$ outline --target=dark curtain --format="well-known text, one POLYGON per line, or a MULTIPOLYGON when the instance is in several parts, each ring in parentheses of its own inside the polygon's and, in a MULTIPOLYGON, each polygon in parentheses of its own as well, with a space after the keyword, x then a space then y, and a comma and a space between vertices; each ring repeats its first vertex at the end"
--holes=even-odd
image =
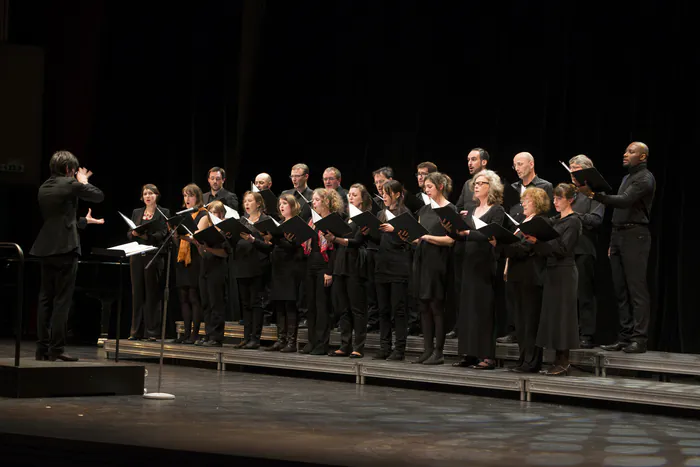
MULTIPOLYGON (((194 180, 206 188, 206 169, 213 164, 229 166, 229 186, 241 195, 258 172, 271 173, 275 193, 290 187, 289 168, 298 161, 311 166, 310 186, 320 186, 323 168, 332 165, 342 170, 344 187, 359 181, 371 187, 371 171, 383 165, 393 166, 399 179, 414 191, 415 164, 430 159, 453 178, 456 196, 468 176, 465 157, 470 148, 481 145, 493 155, 490 166, 511 182, 517 177, 511 167, 513 154, 527 150, 535 156, 538 175, 555 183, 567 180, 559 161, 584 152, 616 187, 624 175, 620 159, 629 141, 642 140, 651 148, 650 167, 658 182, 653 214, 654 247, 650 258, 649 277, 654 303, 650 345, 661 350, 700 352, 700 320, 695 302, 694 196, 695 167, 692 163, 698 131, 698 85, 693 73, 699 65, 691 3, 658 1, 627 3, 557 2, 278 1, 274 2, 191 2, 184 7, 104 2, 100 34, 85 25, 80 29, 99 45, 99 53, 89 60, 96 72, 92 106, 80 112, 80 121, 92 122, 88 131, 71 142, 65 139, 66 129, 46 135, 46 159, 59 142, 84 149, 110 199, 103 207, 116 240, 122 233, 114 211, 136 207, 140 185, 152 181, 162 187, 165 206, 176 207, 182 185, 194 180)), ((598 343, 614 339, 618 326, 606 255, 610 213, 601 236, 597 276, 599 304, 598 343)), ((60 29, 62 9, 54 7, 50 19, 57 31, 49 38, 34 25, 41 9, 27 7, 26 20, 11 16, 10 36, 17 30, 52 49, 60 29)), ((46 124, 55 125, 62 112, 46 113, 46 124)), ((53 77, 66 71, 66 65, 53 62, 53 77)), ((81 47, 67 44, 65 53, 81 54, 81 47)), ((27 0, 10 4, 45 5, 51 3, 27 0)))

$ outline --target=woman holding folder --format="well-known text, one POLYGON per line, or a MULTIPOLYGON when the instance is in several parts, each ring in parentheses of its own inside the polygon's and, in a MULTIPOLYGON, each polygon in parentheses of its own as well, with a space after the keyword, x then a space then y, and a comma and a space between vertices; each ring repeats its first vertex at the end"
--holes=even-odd
POLYGON ((452 247, 455 241, 442 225, 440 217, 435 213, 432 206, 449 207, 458 213, 457 208, 446 199, 452 188, 452 181, 450 177, 440 172, 434 172, 425 177, 424 190, 431 200, 431 205, 425 205, 418 210, 418 221, 429 233, 416 240, 417 246, 414 257, 414 286, 418 296, 421 315, 421 325, 424 336, 424 352, 414 363, 433 365, 444 364, 443 354, 445 339, 444 310, 447 297, 451 294, 453 273, 452 254, 452 247))
MULTIPOLYGON (((366 262, 365 237, 356 223, 350 218, 348 222, 352 229, 352 233, 345 237, 337 237, 329 232, 325 236, 327 241, 333 242, 337 247, 333 271, 333 289, 337 297, 341 338, 341 348, 328 354, 331 356, 357 358, 363 358, 367 329, 367 300, 366 283, 367 279, 366 262), (355 334, 353 343, 353 329, 355 334)), ((372 210, 372 198, 363 184, 353 184, 348 191, 348 216, 372 210)), ((369 231, 368 227, 364 228, 369 231)))
MULTIPOLYGON (((273 246, 270 256, 271 268, 271 292, 270 299, 274 304, 277 319, 278 339, 272 346, 264 350, 279 351, 287 353, 297 351, 296 345, 298 326, 298 310, 296 305, 303 275, 302 246, 295 242, 293 234, 282 234, 280 235, 266 235, 265 239, 271 242, 273 246)), ((282 222, 289 220, 299 215, 301 208, 295 197, 291 194, 282 194, 279 198, 277 204, 279 216, 282 222)))
MULTIPOLYGON (((208 242, 197 242, 198 251, 202 259, 201 264, 200 284, 204 286, 201 292, 205 297, 209 308, 208 320, 205 324, 206 338, 201 345, 206 346, 222 347, 225 324, 226 290, 228 278, 228 258, 230 251, 229 243, 222 234, 217 234, 208 242)), ((216 229, 212 216, 219 220, 224 220, 226 212, 224 205, 221 201, 214 201, 208 205, 209 216, 203 217, 198 224, 198 232, 211 228, 216 229)))
MULTIPOLYGON (((496 255, 487 237, 476 229, 485 224, 502 224, 506 213, 502 207, 503 197, 503 186, 498 175, 490 170, 483 170, 468 183, 475 202, 472 212, 468 212, 466 220, 469 230, 457 231, 458 244, 454 248, 463 248, 465 260, 462 262, 461 287, 458 318, 458 353, 463 356, 463 360, 453 366, 469 366, 473 369, 484 370, 491 370, 495 368, 495 337, 494 332, 496 255), (471 365, 471 356, 479 359, 478 363, 471 365)), ((446 227, 450 230, 454 227, 447 224, 446 227)))
MULTIPOLYGON (((395 180, 388 180, 382 186, 384 209, 378 213, 378 219, 382 223, 379 228, 381 232, 375 257, 374 277, 379 311, 380 339, 380 351, 372 358, 384 360, 404 360, 407 336, 407 312, 408 286, 411 270, 411 246, 398 234, 405 235, 403 231, 397 231, 388 221, 397 216, 411 212, 404 206, 404 189, 402 184, 395 180), (392 315, 396 340, 392 352, 392 315)), ((373 237, 365 228, 362 233, 369 239, 373 237)))
POLYGON ((239 220, 252 234, 242 231, 234 249, 232 260, 233 264, 232 269, 234 276, 237 280, 244 324, 244 338, 235 348, 259 349, 263 322, 263 311, 262 302, 263 298, 264 276, 266 269, 270 267, 269 255, 273 247, 270 243, 265 242, 260 231, 254 227, 254 223, 266 220, 270 217, 262 213, 265 207, 263 199, 259 192, 247 191, 243 197, 243 204, 246 214, 239 220))
MULTIPOLYGON (((316 236, 303 243, 303 253, 307 258, 307 266, 305 278, 306 294, 308 302, 307 320, 308 324, 308 344, 299 352, 314 355, 325 355, 329 352, 330 328, 330 290, 333 280, 333 263, 335 256, 334 244, 326 239, 324 232, 318 231, 316 236)), ((316 230, 314 218, 323 218, 334 212, 340 214, 344 207, 343 201, 335 189, 318 188, 312 193, 312 207, 315 213, 309 221, 309 225, 316 230)))
MULTIPOLYGON (((511 302, 514 307, 513 313, 519 348, 519 358, 516 366, 511 370, 520 373, 535 373, 540 370, 542 362, 542 348, 537 346, 536 342, 542 304, 543 282, 545 267, 544 258, 535 254, 533 245, 524 241, 506 245, 497 243, 496 239, 490 239, 491 244, 496 248, 497 254, 506 257, 506 262, 504 278, 508 292, 512 298, 511 302)), ((521 201, 525 218, 524 222, 530 221, 537 216, 545 217, 550 208, 550 200, 544 189, 531 187, 525 190, 521 196, 521 201)), ((517 228, 514 234, 524 240, 524 235, 517 228)))
MULTIPOLYGON (((184 322, 184 333, 182 338, 175 339, 177 343, 194 344, 198 339, 199 331, 203 317, 200 296, 199 282, 201 266, 201 257, 196 247, 191 246, 197 242, 190 234, 180 236, 177 232, 173 235, 173 240, 178 246, 178 252, 176 266, 176 283, 180 299, 182 314, 184 322)), ((201 189, 195 184, 189 184, 183 188, 182 192, 184 201, 183 206, 187 209, 192 209, 192 213, 184 214, 191 216, 195 224, 199 225, 200 220, 207 216, 207 211, 203 206, 203 195, 201 189)))
MULTIPOLYGON (((135 255, 130 258, 130 268, 132 288, 132 322, 129 340, 137 340, 143 338, 150 340, 155 340, 161 335, 161 301, 162 295, 161 284, 164 268, 164 261, 163 256, 159 256, 148 269, 144 268, 154 259, 154 251, 140 255, 135 255)), ((131 221, 137 226, 150 223, 141 234, 134 229, 127 234, 129 240, 142 244, 160 247, 167 234, 166 216, 170 214, 167 209, 158 207, 157 202, 160 196, 158 188, 152 184, 145 184, 141 190, 141 199, 144 203, 144 207, 132 210, 131 221)))
POLYGON ((543 373, 550 376, 566 376, 570 368, 569 359, 569 349, 579 347, 577 302, 578 280, 578 272, 576 267, 574 251, 582 231, 582 224, 578 215, 570 208, 576 193, 575 185, 562 183, 554 189, 554 206, 560 216, 553 218, 553 228, 560 236, 550 241, 540 241, 533 236, 525 235, 527 242, 533 244, 535 253, 547 259, 544 280, 542 306, 536 341, 538 347, 555 349, 556 355, 554 365, 543 373))

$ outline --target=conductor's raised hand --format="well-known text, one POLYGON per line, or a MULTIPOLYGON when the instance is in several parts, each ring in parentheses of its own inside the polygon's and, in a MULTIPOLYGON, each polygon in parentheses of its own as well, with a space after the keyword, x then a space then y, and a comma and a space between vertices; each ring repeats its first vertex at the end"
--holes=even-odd
POLYGON ((83 167, 79 168, 76 174, 76 179, 81 183, 86 184, 88 183, 88 179, 92 176, 92 172, 87 169, 83 167))
POLYGON ((94 218, 93 219, 90 207, 86 216, 86 220, 88 224, 100 224, 100 225, 105 223, 104 219, 100 219, 94 218))

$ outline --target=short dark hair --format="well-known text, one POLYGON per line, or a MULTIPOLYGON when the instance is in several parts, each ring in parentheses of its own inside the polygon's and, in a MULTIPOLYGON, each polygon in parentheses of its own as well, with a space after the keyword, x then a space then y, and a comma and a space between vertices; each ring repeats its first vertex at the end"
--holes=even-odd
POLYGON ((227 179, 226 178, 226 173, 224 169, 220 167, 216 167, 216 166, 209 169, 207 176, 208 177, 213 172, 220 172, 223 180, 227 179))
POLYGON ((69 151, 62 150, 54 153, 51 158, 49 164, 51 175, 58 176, 65 176, 67 171, 74 170, 78 170, 79 166, 78 159, 69 151))
POLYGON ((141 195, 140 200, 143 201, 143 192, 148 189, 149 190, 153 192, 156 196, 156 200, 157 202, 160 198, 160 192, 156 186, 157 185, 151 184, 146 184, 142 187, 141 191, 141 195))
POLYGON ((489 153, 484 149, 479 147, 473 149, 469 151, 471 152, 475 151, 479 152, 480 158, 480 160, 489 162, 490 157, 489 153))
POLYGON ((417 165, 417 169, 427 168, 429 173, 437 172, 438 170, 437 165, 432 162, 428 161, 424 162, 422 162, 417 165))
POLYGON ((388 166, 387 166, 379 168, 372 173, 373 177, 377 175, 382 175, 388 179, 393 179, 394 175, 394 172, 392 168, 388 166))

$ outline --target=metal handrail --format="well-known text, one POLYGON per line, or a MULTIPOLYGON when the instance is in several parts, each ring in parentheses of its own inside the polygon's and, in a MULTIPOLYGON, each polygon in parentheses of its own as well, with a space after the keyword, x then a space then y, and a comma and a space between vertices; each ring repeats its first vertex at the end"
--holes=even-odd
POLYGON ((0 248, 13 249, 17 251, 18 255, 18 268, 17 291, 17 310, 16 323, 17 327, 16 336, 15 349, 14 366, 19 368, 20 362, 20 352, 22 332, 23 316, 23 289, 24 267, 25 257, 22 249, 17 243, 4 242, 0 242, 0 248))

